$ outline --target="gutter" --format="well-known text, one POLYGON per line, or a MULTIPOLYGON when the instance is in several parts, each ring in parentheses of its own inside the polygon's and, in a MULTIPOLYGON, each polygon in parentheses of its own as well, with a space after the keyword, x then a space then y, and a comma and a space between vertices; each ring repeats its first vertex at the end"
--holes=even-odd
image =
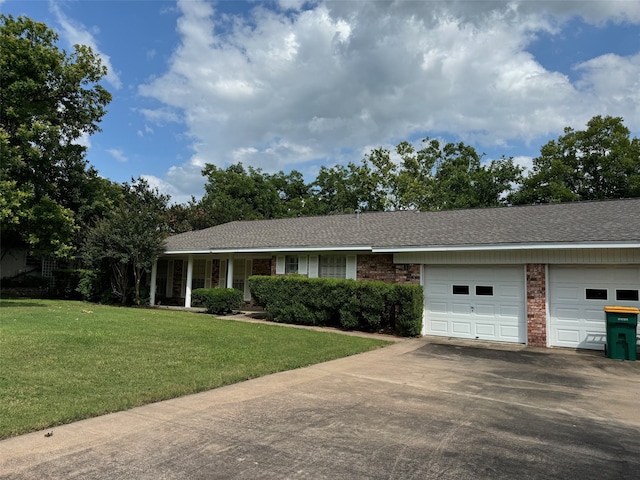
POLYGON ((482 251, 510 251, 535 250, 602 249, 629 249, 640 248, 640 242, 616 243, 594 243, 575 243, 571 244, 563 243, 535 244, 510 244, 478 245, 428 246, 384 247, 378 247, 362 245, 356 246, 330 246, 302 247, 298 246, 227 249, 174 250, 164 251, 163 255, 213 254, 234 254, 298 252, 330 252, 337 251, 383 253, 449 252, 482 251))
POLYGON ((372 247, 373 253, 391 253, 414 252, 452 252, 475 251, 499 251, 528 250, 556 250, 579 249, 592 249, 596 248, 613 249, 627 249, 640 248, 640 243, 633 242, 633 243, 576 243, 569 244, 565 243, 534 244, 519 244, 471 245, 437 246, 385 247, 372 247))

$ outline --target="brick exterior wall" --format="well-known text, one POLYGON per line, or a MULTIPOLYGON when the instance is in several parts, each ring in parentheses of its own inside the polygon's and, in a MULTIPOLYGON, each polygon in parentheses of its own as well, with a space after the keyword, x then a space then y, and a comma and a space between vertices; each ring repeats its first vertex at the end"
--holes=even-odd
POLYGON ((420 264, 393 264, 393 254, 367 254, 357 256, 357 280, 376 280, 388 283, 409 284, 420 284, 420 264))
POLYGON ((252 262, 252 275, 275 275, 275 259, 272 263, 271 259, 254 259, 252 262))
POLYGON ((213 259, 211 265, 211 288, 216 288, 220 286, 219 284, 220 276, 220 263, 221 263, 219 259, 213 259))
MULTIPOLYGON (((357 254, 357 280, 376 280, 388 283, 411 284, 420 284, 420 264, 393 264, 393 254, 357 254)), ((270 263, 270 276, 276 276, 276 258, 275 256, 270 260, 254 260, 254 275, 256 269, 255 264, 262 261, 270 263)), ((265 266, 265 275, 269 274, 265 266)))
POLYGON ((527 332, 528 344, 532 346, 546 347, 547 343, 546 318, 546 275, 545 264, 526 264, 526 285, 527 307, 527 332))

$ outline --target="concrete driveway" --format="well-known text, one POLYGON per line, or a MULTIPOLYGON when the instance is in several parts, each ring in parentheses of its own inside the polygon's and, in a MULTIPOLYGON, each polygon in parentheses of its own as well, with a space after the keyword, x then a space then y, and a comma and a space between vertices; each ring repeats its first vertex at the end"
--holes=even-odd
POLYGON ((623 362, 606 359, 599 353, 580 353, 431 338, 405 340, 380 350, 127 411, 54 428, 52 437, 39 432, 0 442, 0 477, 4 479, 285 479, 433 479, 530 479, 640 479, 640 362, 623 362))

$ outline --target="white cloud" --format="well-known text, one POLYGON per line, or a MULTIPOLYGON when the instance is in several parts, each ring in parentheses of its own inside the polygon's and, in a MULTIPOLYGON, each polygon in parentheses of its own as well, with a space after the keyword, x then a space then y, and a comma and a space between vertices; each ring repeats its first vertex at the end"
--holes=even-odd
POLYGON ((158 124, 162 125, 168 123, 179 123, 181 120, 179 114, 167 108, 160 108, 158 109, 139 109, 139 112, 149 121, 158 124))
POLYGON ((630 57, 623 57, 613 54, 608 54, 597 57, 576 66, 576 70, 583 74, 578 86, 600 111, 607 112, 624 112, 625 125, 635 131, 640 130, 640 53, 630 57))
POLYGON ((75 139, 74 143, 81 146, 88 148, 91 146, 90 136, 87 132, 83 132, 79 138, 75 139))
POLYGON ((577 15, 594 24, 610 21, 640 21, 639 2, 325 2, 303 11, 301 2, 281 1, 280 7, 294 9, 273 11, 261 5, 254 8, 249 19, 218 15, 209 3, 187 0, 178 2, 180 44, 175 50, 167 72, 140 87, 140 93, 163 102, 163 109, 143 112, 147 119, 178 120, 177 111, 184 120, 188 136, 194 139, 194 160, 170 170, 165 181, 178 182, 185 193, 205 180, 194 175, 193 164, 213 163, 220 166, 239 161, 271 171, 294 168, 313 172, 312 162, 322 159, 339 159, 343 151, 357 151, 364 145, 389 144, 428 132, 452 132, 467 142, 491 147, 536 139, 562 130, 565 125, 582 126, 593 114, 620 114, 640 128, 638 95, 639 57, 602 56, 576 66, 580 79, 574 83, 566 75, 545 69, 526 49, 538 33, 561 33, 563 22, 577 15))
POLYGON ((121 149, 117 149, 113 148, 115 149, 107 149, 107 151, 116 161, 120 163, 124 163, 128 162, 128 159, 124 153, 121 149))
POLYGON ((122 85, 119 75, 113 66, 109 55, 104 54, 99 48, 93 34, 84 26, 73 21, 64 14, 55 2, 50 2, 51 9, 62 28, 62 34, 71 46, 76 44, 89 46, 95 54, 99 56, 103 64, 107 69, 106 81, 112 85, 115 89, 120 89, 122 85))
POLYGON ((527 172, 531 172, 533 168, 533 157, 527 156, 515 156, 517 157, 513 157, 513 162, 517 165, 524 168, 525 170, 525 174, 526 176, 527 172))

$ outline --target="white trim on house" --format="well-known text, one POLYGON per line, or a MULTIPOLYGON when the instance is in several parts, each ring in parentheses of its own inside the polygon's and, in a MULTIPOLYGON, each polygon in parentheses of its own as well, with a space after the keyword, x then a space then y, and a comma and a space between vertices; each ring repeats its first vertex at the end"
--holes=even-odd
POLYGON ((163 252, 162 256, 171 255, 208 254, 219 254, 246 253, 250 254, 259 253, 269 253, 289 251, 294 252, 299 252, 346 251, 364 251, 369 252, 373 251, 373 247, 361 245, 362 246, 327 246, 307 247, 301 246, 279 247, 257 248, 222 249, 194 250, 183 250, 167 251, 163 252))
POLYGON ((567 249, 548 250, 474 251, 462 251, 404 252, 392 254, 394 263, 404 264, 411 263, 436 264, 515 264, 538 263, 563 264, 640 264, 640 248, 608 249, 601 248, 593 249, 567 249))
POLYGON ((446 246, 422 246, 400 247, 372 247, 373 253, 393 253, 416 252, 450 252, 473 251, 499 251, 522 250, 544 250, 579 249, 621 249, 640 248, 640 242, 624 242, 620 243, 561 243, 539 244, 507 244, 485 245, 468 245, 446 246))

